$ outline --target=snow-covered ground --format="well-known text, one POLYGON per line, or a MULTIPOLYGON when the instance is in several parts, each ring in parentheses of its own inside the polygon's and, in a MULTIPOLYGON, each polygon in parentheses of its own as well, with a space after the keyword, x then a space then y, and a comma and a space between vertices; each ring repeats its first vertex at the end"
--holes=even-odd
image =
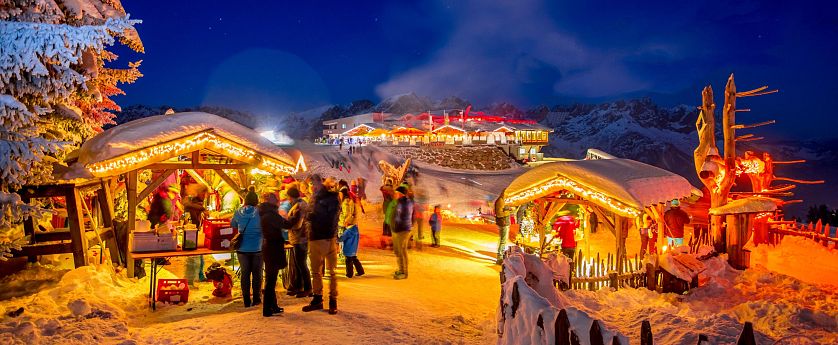
MULTIPOLYGON (((497 239, 486 225, 449 225, 444 228, 443 247, 410 252, 410 279, 394 281, 391 274, 395 269, 395 258, 389 250, 362 248, 359 255, 367 272, 366 276, 349 279, 339 274, 339 315, 331 316, 324 312, 303 313, 301 309, 308 299, 288 298, 280 288, 280 305, 286 309, 284 315, 270 318, 261 317, 261 308, 244 309, 235 283, 233 299, 211 297, 212 285, 199 282, 199 287, 190 291, 190 301, 184 306, 159 305, 155 313, 146 306, 148 279, 132 280, 103 268, 86 267, 68 271, 55 267, 37 266, 3 280, 0 290, 23 285, 25 280, 54 279, 63 274, 59 281, 50 287, 32 287, 29 294, 0 302, 0 311, 9 312, 24 306, 24 312, 18 317, 3 316, 0 325, 0 344, 80 344, 103 343, 130 344, 161 343, 171 344, 250 343, 315 344, 370 344, 393 343, 422 344, 487 344, 495 341, 494 315, 500 291, 498 267, 493 264, 492 248, 497 239)), ((173 265, 165 267, 176 272, 162 271, 159 278, 181 276, 182 262, 174 260, 173 265)), ((369 224, 363 232, 374 234, 381 230, 369 224)))
POLYGON ((737 271, 730 268, 721 256, 706 261, 707 269, 700 277, 700 287, 685 295, 660 294, 644 289, 624 289, 614 292, 602 290, 596 292, 582 291, 568 291, 564 293, 574 305, 613 326, 623 333, 638 339, 642 320, 650 320, 656 344, 695 344, 699 333, 707 335, 716 343, 735 343, 745 321, 753 322, 758 343, 770 344, 775 340, 794 334, 803 334, 822 344, 834 344, 838 342, 838 296, 836 292, 836 266, 838 262, 838 251, 826 249, 807 239, 786 237, 779 246, 758 246, 752 254, 752 268, 745 271, 737 271))

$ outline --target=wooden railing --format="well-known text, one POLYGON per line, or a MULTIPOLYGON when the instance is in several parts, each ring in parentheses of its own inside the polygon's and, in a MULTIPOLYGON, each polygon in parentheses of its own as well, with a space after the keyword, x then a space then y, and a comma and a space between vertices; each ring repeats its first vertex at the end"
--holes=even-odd
POLYGON ((807 226, 800 224, 788 222, 775 222, 769 221, 770 227, 768 231, 769 238, 769 242, 773 244, 778 244, 784 236, 796 236, 808 238, 820 244, 824 247, 838 249, 838 237, 830 237, 830 225, 823 226, 819 221, 816 225, 810 222, 807 226))
POLYGON ((642 260, 637 257, 633 259, 623 258, 619 260, 613 255, 609 253, 605 258, 601 258, 598 252, 595 259, 591 258, 586 259, 580 250, 575 259, 575 264, 571 264, 571 276, 569 286, 562 286, 557 283, 557 287, 568 289, 586 290, 595 291, 606 286, 615 290, 621 288, 629 287, 634 288, 647 287, 646 269, 643 265, 642 260), (622 273, 618 273, 618 265, 622 266, 622 273))

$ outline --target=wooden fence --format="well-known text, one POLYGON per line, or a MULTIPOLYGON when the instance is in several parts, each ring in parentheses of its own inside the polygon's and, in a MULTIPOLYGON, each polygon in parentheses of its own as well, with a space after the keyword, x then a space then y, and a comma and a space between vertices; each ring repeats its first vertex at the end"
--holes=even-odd
POLYGON ((598 252, 595 258, 585 258, 581 250, 576 255, 575 263, 571 264, 570 286, 564 286, 557 285, 557 287, 568 289, 586 290, 595 291, 606 286, 615 289, 628 287, 635 288, 647 286, 646 281, 646 270, 641 259, 636 256, 632 259, 625 258, 619 259, 614 255, 610 253, 602 259, 598 252), (618 265, 622 266, 623 273, 618 273, 618 265))
POLYGON ((810 239, 828 248, 838 249, 838 237, 830 237, 830 227, 828 224, 824 226, 819 220, 816 224, 810 223, 805 225, 784 221, 769 221, 770 227, 768 231, 769 242, 773 244, 778 244, 784 236, 797 236, 810 239))

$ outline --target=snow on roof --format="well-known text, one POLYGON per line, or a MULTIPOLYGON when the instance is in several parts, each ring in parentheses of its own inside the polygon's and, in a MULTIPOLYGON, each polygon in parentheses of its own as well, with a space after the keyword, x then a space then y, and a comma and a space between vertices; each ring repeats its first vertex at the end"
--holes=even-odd
POLYGON ((722 206, 710 209, 709 212, 712 215, 737 214, 751 213, 772 212, 776 210, 778 205, 783 203, 783 201, 779 199, 766 197, 755 197, 757 196, 735 200, 722 206))
POLYGON ((216 115, 202 112, 187 112, 170 115, 160 115, 143 118, 113 127, 100 133, 83 143, 79 151, 78 161, 72 166, 65 178, 91 177, 90 165, 117 159, 124 155, 187 136, 206 132, 210 132, 229 141, 255 151, 260 155, 273 159, 291 167, 295 166, 294 160, 282 149, 278 147, 255 131, 235 122, 216 115))
POLYGON ((510 206, 519 205, 563 188, 559 188, 539 194, 526 193, 562 178, 569 180, 586 190, 603 194, 637 210, 652 205, 674 199, 682 198, 690 195, 693 189, 691 184, 681 176, 659 168, 629 159, 602 159, 600 160, 587 160, 554 162, 541 165, 519 176, 509 184, 505 192, 510 206))

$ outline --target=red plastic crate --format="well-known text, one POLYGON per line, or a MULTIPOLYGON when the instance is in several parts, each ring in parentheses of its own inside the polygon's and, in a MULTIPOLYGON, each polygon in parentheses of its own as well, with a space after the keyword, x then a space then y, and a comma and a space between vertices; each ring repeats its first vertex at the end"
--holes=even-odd
MULTIPOLYGON (((229 219, 205 219, 202 224, 202 230, 206 237, 220 237, 223 228, 224 229, 231 228, 229 219)), ((237 229, 233 229, 233 233, 234 235, 237 229)))
POLYGON ((189 291, 187 279, 158 279, 157 284, 156 301, 176 304, 188 302, 189 291), (167 290, 163 290, 162 288, 169 285, 179 285, 184 284, 185 289, 167 290))

